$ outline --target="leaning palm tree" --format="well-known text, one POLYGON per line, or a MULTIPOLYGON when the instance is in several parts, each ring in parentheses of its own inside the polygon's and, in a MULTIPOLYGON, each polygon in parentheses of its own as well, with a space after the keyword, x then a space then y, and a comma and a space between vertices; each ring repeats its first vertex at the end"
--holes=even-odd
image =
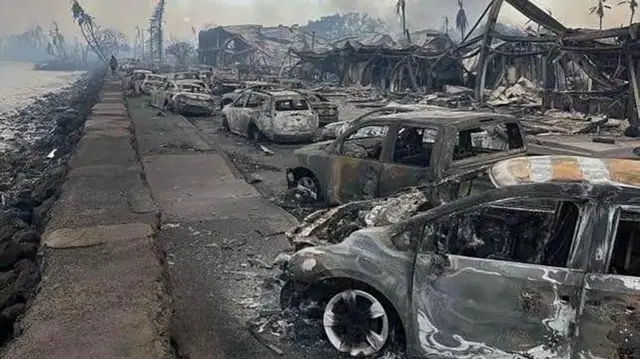
POLYGON ((611 8, 612 7, 607 4, 607 0, 597 0, 597 4, 593 6, 589 9, 589 13, 592 15, 596 15, 598 17, 599 21, 599 29, 602 30, 602 24, 604 15, 606 10, 610 10, 611 8))
POLYGON ((402 26, 403 34, 403 36, 407 36, 408 39, 408 33, 406 25, 406 0, 397 0, 395 7, 395 14, 400 18, 402 26))
POLYGON ((618 3, 619 7, 621 5, 628 5, 630 10, 630 25, 633 24, 634 19, 636 10, 638 6, 638 2, 635 0, 623 0, 618 3))
POLYGON ((456 16, 456 27, 457 29, 460 33, 461 37, 461 41, 464 41, 465 35, 468 25, 466 14, 463 3, 463 0, 458 0, 459 9, 456 16))

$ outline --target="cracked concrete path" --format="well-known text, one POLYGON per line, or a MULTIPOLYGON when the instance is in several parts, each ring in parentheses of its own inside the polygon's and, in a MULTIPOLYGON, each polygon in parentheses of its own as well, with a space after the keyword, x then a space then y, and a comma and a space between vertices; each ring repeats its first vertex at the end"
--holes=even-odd
MULTIPOLYGON (((134 122, 137 139, 147 181, 162 212, 162 223, 159 238, 167 247, 175 310, 172 330, 181 354, 191 359, 206 358, 224 359, 239 358, 282 358, 255 340, 244 325, 249 315, 247 310, 256 299, 262 281, 247 271, 249 258, 258 259, 268 263, 281 251, 290 247, 281 232, 296 222, 294 218, 264 198, 228 165, 223 155, 183 117, 149 108, 144 98, 128 99, 128 106, 134 122)), ((294 353, 285 357, 302 358, 294 353)))

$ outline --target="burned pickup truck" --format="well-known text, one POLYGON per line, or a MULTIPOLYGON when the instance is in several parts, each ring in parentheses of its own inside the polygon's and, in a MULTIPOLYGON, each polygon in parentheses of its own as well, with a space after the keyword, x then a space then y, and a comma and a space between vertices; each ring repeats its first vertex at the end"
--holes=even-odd
MULTIPOLYGON (((444 183, 453 191, 460 191, 450 186, 461 186, 475 189, 492 188, 482 174, 487 167, 500 160, 521 155, 526 152, 525 140, 518 120, 512 116, 492 113, 460 112, 445 110, 422 110, 416 111, 366 117, 351 121, 348 128, 336 140, 318 143, 304 147, 295 151, 299 167, 287 169, 288 188, 297 188, 306 192, 311 197, 329 204, 339 204, 363 199, 387 196, 403 188, 420 185, 444 183)), ((439 191, 438 196, 445 195, 439 200, 446 200, 447 194, 439 191)))
MULTIPOLYGON (((371 356, 379 353, 394 340, 405 347, 409 357, 434 358, 583 359, 637 358, 640 343, 639 308, 640 302, 640 161, 562 156, 516 157, 499 162, 490 169, 489 176, 495 189, 454 201, 413 215, 377 225, 350 233, 330 244, 308 247, 296 252, 285 265, 285 275, 289 280, 282 290, 281 303, 286 306, 296 306, 310 300, 321 305, 323 328, 329 342, 337 351, 353 356, 371 356)), ((396 202, 366 212, 369 221, 379 221, 382 211, 393 210, 396 202)))

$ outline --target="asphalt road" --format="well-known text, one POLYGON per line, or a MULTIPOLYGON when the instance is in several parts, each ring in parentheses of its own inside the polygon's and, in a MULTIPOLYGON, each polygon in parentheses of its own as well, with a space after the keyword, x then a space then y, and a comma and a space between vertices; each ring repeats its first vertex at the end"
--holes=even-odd
POLYGON ((282 314, 278 306, 280 282, 276 276, 280 273, 271 266, 278 254, 291 250, 282 233, 295 223, 295 218, 264 197, 261 193, 275 195, 286 188, 283 169, 292 159, 292 146, 268 146, 276 155, 267 156, 254 146, 249 146, 246 141, 218 132, 215 119, 204 118, 188 121, 182 116, 162 112, 149 107, 145 98, 129 98, 128 105, 134 123, 139 151, 154 199, 162 211, 162 228, 158 236, 167 249, 175 313, 172 332, 182 358, 249 359, 287 358, 298 359, 330 358, 335 356, 323 338, 319 323, 291 313, 282 314), (245 181, 244 176, 254 172, 263 177, 256 189, 245 181))

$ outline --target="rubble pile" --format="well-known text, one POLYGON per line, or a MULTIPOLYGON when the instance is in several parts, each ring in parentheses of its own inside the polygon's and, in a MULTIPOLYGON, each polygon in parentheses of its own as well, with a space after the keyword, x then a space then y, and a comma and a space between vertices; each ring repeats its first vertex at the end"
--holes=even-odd
POLYGON ((67 164, 75 145, 80 138, 84 122, 92 107, 98 100, 98 93, 102 86, 103 72, 85 76, 69 88, 61 92, 48 95, 18 113, 16 117, 6 122, 32 126, 35 130, 28 136, 11 141, 2 154, 0 160, 0 170, 2 181, 0 188, 2 199, 0 206, 0 345, 12 337, 15 323, 24 312, 28 303, 35 291, 40 279, 40 268, 37 255, 41 232, 48 220, 49 213, 58 196, 67 171, 67 164))

